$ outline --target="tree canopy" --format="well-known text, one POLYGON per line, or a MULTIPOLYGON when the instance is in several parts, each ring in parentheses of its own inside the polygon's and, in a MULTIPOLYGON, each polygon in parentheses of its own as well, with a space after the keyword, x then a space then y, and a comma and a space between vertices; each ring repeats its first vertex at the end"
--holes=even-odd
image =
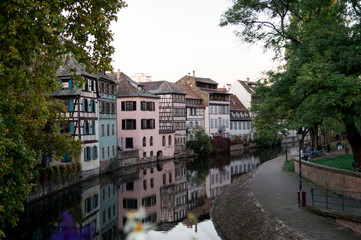
POLYGON ((237 32, 238 36, 248 42, 263 41, 266 48, 274 49, 278 55, 285 63, 277 72, 270 72, 267 80, 256 90, 262 99, 253 105, 254 111, 259 111, 255 126, 261 128, 263 124, 267 123, 277 130, 276 125, 293 129, 301 128, 306 129, 316 129, 321 125, 338 122, 343 124, 356 161, 361 163, 361 139, 357 124, 360 119, 361 84, 360 80, 361 68, 361 26, 360 22, 361 12, 360 4, 353 0, 305 0, 301 1, 291 0, 260 1, 256 0, 235 0, 233 6, 224 13, 221 22, 221 26, 232 24, 240 26, 241 30, 237 32))
POLYGON ((109 29, 111 21, 117 20, 116 14, 121 8, 126 6, 125 2, 120 0, 61 1, 57 0, 41 1, 17 0, 19 1, 1 1, 0 6, 0 95, 0 226, 0 239, 3 235, 3 230, 6 225, 15 225, 17 221, 16 212, 23 209, 23 203, 30 190, 31 169, 40 153, 53 152, 56 156, 60 156, 73 147, 75 151, 77 144, 68 136, 59 134, 59 130, 54 123, 60 118, 61 108, 58 101, 48 98, 50 94, 59 87, 56 70, 61 63, 62 57, 72 53, 78 61, 85 66, 88 72, 93 72, 97 69, 110 70, 111 56, 115 49, 110 44, 113 39, 112 33, 109 29))

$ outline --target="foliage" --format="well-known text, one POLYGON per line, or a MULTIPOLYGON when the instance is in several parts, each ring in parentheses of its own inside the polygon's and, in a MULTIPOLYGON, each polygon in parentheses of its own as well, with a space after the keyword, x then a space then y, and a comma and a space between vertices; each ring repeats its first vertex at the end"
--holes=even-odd
POLYGON ((191 134, 197 140, 193 141, 188 141, 186 145, 187 145, 187 148, 189 148, 199 155, 205 156, 210 154, 212 150, 212 147, 210 137, 206 134, 204 129, 202 127, 198 126, 190 130, 188 130, 188 134, 191 134))
POLYGON ((188 173, 189 180, 197 184, 202 184, 205 180, 208 175, 209 175, 209 171, 212 167, 213 162, 211 157, 207 156, 203 156, 197 158, 192 161, 188 161, 187 164, 187 169, 190 173, 189 175, 188 173))
POLYGON ((261 99, 251 107, 258 112, 255 122, 255 129, 258 134, 268 136, 275 135, 281 128, 298 129, 301 125, 306 132, 309 128, 310 133, 317 134, 318 129, 330 124, 336 126, 342 123, 354 154, 354 161, 361 162, 361 138, 358 127, 360 122, 361 84, 359 77, 361 73, 361 36, 360 31, 361 7, 357 1, 307 0, 302 2, 290 0, 268 0, 264 1, 256 0, 236 0, 233 5, 223 16, 221 22, 222 26, 233 24, 242 26, 242 30, 238 32, 238 36, 249 42, 264 41, 265 47, 275 49, 279 56, 283 56, 284 65, 276 72, 270 72, 267 79, 261 84, 256 93, 261 99))
POLYGON ((115 50, 110 44, 113 39, 111 31, 109 30, 110 22, 117 19, 115 13, 126 4, 121 0, 99 1, 33 1, 25 0, 20 2, 12 1, 1 1, 0 6, 0 77, 3 81, 0 81, 0 160, 0 239, 3 234, 2 230, 7 223, 14 225, 17 220, 16 212, 23 209, 23 202, 30 191, 31 185, 27 183, 31 176, 30 170, 33 166, 35 161, 43 152, 51 155, 61 156, 64 149, 69 147, 80 151, 68 136, 58 134, 58 130, 55 126, 55 116, 59 117, 59 102, 49 100, 49 94, 58 88, 59 83, 55 75, 56 70, 60 64, 61 57, 71 52, 79 62, 85 66, 88 72, 93 72, 97 69, 110 70, 111 55, 115 50), (59 151, 54 146, 59 144, 59 151))
POLYGON ((229 138, 225 138, 220 136, 216 136, 212 139, 211 144, 212 142, 212 153, 214 153, 229 152, 230 150, 231 142, 229 138))
POLYGON ((353 170, 353 165, 352 167, 353 160, 353 156, 348 154, 346 155, 340 155, 335 157, 325 158, 314 160, 313 161, 314 163, 336 168, 340 169, 353 170))

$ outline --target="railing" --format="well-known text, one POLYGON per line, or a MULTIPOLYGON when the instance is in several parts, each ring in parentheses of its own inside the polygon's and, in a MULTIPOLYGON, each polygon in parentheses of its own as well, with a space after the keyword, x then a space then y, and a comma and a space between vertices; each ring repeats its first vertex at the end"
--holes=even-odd
POLYGON ((311 190, 312 202, 312 206, 324 207, 327 209, 340 210, 344 212, 356 212, 361 213, 361 192, 340 191, 336 190, 320 189, 316 189, 312 188, 311 190))

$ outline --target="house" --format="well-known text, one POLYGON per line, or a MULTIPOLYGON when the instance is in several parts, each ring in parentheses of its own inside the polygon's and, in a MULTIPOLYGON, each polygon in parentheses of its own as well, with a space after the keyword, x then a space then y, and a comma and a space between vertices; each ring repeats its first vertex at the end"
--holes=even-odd
MULTIPOLYGON (((62 86, 62 87, 51 95, 54 97, 63 100, 68 110, 66 114, 69 124, 68 131, 74 136, 75 140, 82 140, 83 148, 80 158, 80 162, 82 167, 81 175, 84 176, 95 175, 99 173, 99 158, 98 154, 99 144, 99 138, 97 129, 99 128, 97 101, 97 76, 86 72, 84 67, 78 63, 74 56, 70 55, 63 63, 57 71, 56 74, 62 86), (81 88, 78 88, 75 83, 74 74, 80 77, 84 82, 81 88)), ((61 161, 67 162, 71 161, 70 154, 61 161)))
POLYGON ((195 77, 194 71, 192 76, 187 75, 176 82, 181 83, 190 86, 195 93, 202 98, 203 102, 205 106, 204 118, 205 130, 207 134, 214 136, 220 135, 225 137, 229 137, 230 123, 230 118, 229 93, 218 90, 217 87, 218 83, 209 78, 205 78, 195 77))
POLYGON ((250 109, 251 107, 251 102, 256 100, 259 98, 258 97, 254 95, 254 88, 259 85, 257 84, 259 83, 249 81, 248 77, 246 81, 241 80, 237 80, 232 84, 230 89, 229 92, 237 96, 238 98, 243 104, 246 108, 246 109, 250 109))
POLYGON ((242 103, 237 97, 236 95, 231 95, 230 98, 230 134, 231 138, 239 137, 245 140, 249 140, 252 136, 251 123, 251 117, 246 108, 242 103))
POLYGON ((204 117, 205 107, 203 104, 203 99, 194 92, 191 87, 186 84, 179 83, 175 83, 176 87, 178 88, 187 94, 185 97, 186 105, 186 126, 188 130, 187 140, 195 140, 193 135, 191 134, 193 129, 194 129, 199 126, 200 127, 204 128, 204 117))
POLYGON ((160 130, 167 131, 175 131, 174 135, 175 151, 176 153, 180 153, 185 149, 186 141, 186 106, 185 99, 186 93, 181 90, 177 88, 175 84, 165 81, 154 81, 152 82, 143 82, 144 86, 144 89, 160 97, 159 106, 159 126, 160 130))
MULTIPOLYGON (((170 158, 174 156, 174 131, 168 131, 160 129, 159 120, 159 103, 160 97, 142 89, 143 86, 128 80, 122 80, 118 83, 117 90, 117 126, 118 146, 121 151, 138 150, 140 159, 143 161, 150 161, 162 158, 170 158)), ((124 79, 129 79, 125 77, 124 79)))
POLYGON ((100 182, 100 191, 99 195, 100 203, 99 212, 100 218, 99 216, 100 234, 100 239, 109 239, 111 236, 116 237, 119 235, 118 226, 118 187, 114 184, 111 183, 109 178, 102 178, 100 182))
POLYGON ((101 71, 98 76, 97 86, 98 90, 98 106, 99 126, 98 130, 99 138, 99 149, 100 171, 104 171, 110 167, 111 161, 117 158, 117 136, 116 131, 117 127, 116 110, 116 84, 113 79, 106 75, 104 71, 101 71))

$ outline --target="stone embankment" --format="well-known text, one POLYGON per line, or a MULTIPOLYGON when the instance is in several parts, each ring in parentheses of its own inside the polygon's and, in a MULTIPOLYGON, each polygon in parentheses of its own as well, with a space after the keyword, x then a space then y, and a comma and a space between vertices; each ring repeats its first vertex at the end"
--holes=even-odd
POLYGON ((300 240, 305 238, 295 231, 289 228, 276 218, 266 213, 262 208, 256 199, 252 191, 253 177, 255 173, 255 170, 242 176, 233 182, 231 186, 225 191, 225 193, 218 197, 212 209, 212 215, 213 221, 218 232, 222 239, 232 240, 247 239, 289 239, 300 240))

